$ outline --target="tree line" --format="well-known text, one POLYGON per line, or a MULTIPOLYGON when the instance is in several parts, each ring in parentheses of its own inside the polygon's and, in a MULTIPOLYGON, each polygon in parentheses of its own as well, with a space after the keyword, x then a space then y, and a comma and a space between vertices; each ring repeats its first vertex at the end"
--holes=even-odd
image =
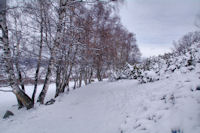
POLYGON ((33 107, 36 101, 44 105, 44 100, 50 85, 53 81, 56 85, 55 98, 64 92, 69 91, 69 82, 73 80, 74 82, 74 89, 81 86, 83 84, 90 84, 95 77, 100 81, 104 78, 108 76, 110 71, 122 68, 127 62, 133 64, 138 61, 141 55, 138 47, 136 43, 136 39, 135 34, 131 33, 121 24, 120 19, 116 11, 116 2, 121 2, 116 0, 104 1, 92 0, 88 1, 80 0, 33 0, 17 1, 11 0, 6 3, 6 0, 0 0, 0 35, 1 73, 0 75, 6 85, 11 86, 12 92, 16 95, 18 102, 20 108, 25 106, 28 110, 33 107), (31 98, 26 93, 26 81, 29 77, 35 87, 31 98), (35 99, 39 82, 43 84, 42 90, 37 100, 35 99))

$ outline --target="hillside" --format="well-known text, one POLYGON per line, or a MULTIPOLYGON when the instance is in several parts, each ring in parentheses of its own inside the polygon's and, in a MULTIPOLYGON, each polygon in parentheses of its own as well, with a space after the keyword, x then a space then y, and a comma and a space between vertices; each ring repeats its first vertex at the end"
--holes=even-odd
MULTIPOLYGON (((142 84, 135 80, 122 80, 114 82, 102 81, 104 82, 97 82, 83 87, 57 98, 55 104, 47 106, 42 105, 30 110, 16 110, 16 106, 11 106, 16 104, 15 96, 3 93, 0 92, 0 97, 4 98, 0 101, 1 106, 0 114, 2 117, 4 111, 6 111, 6 107, 15 113, 15 116, 5 120, 0 119, 0 131, 7 133, 19 132, 24 133, 33 133, 37 132, 50 133, 60 132, 79 133, 145 133, 168 133, 174 129, 178 129, 183 130, 184 133, 199 133, 200 129, 200 90, 196 90, 197 86, 200 85, 199 81, 200 75, 200 65, 197 64, 196 69, 188 73, 181 73, 179 70, 172 74, 169 78, 158 81, 157 82, 142 84)), ((54 93, 53 86, 52 84, 49 96, 54 93)))

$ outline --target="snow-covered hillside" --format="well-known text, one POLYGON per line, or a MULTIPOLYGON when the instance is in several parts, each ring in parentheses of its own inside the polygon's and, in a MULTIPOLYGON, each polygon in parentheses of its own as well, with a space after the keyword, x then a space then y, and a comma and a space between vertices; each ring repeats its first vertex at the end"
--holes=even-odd
MULTIPOLYGON (((16 106, 11 106, 16 104, 15 96, 12 94, 0 92, 0 96, 1 100, 0 105, 0 114, 2 118, 4 113, 8 109, 12 111, 16 115, 5 120, 0 119, 0 132, 5 133, 12 133, 16 132, 25 133, 56 133, 54 132, 63 133, 142 133, 171 133, 171 130, 179 129, 185 133, 200 133, 200 90, 195 90, 200 84, 200 64, 197 64, 196 69, 188 73, 182 73, 179 71, 174 72, 169 78, 151 83, 141 84, 135 80, 121 80, 114 82, 102 81, 104 82, 97 82, 70 92, 69 94, 65 94, 57 99, 56 100, 55 104, 47 106, 41 105, 42 106, 37 105, 35 108, 28 111, 24 109, 18 111, 16 106)), ((54 90, 49 92, 49 97, 53 96, 54 90)), ((51 89, 55 88, 52 84, 51 89)))

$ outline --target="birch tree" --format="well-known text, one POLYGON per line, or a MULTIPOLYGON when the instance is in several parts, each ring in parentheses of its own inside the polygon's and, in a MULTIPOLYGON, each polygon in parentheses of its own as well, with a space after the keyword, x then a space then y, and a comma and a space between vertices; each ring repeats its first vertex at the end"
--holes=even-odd
POLYGON ((29 109, 33 107, 33 103, 30 97, 19 87, 16 76, 15 75, 14 68, 14 64, 12 58, 11 51, 9 43, 8 30, 6 16, 7 11, 6 0, 1 0, 0 3, 0 27, 2 34, 2 36, 0 38, 2 45, 4 53, 3 54, 3 58, 4 60, 6 73, 8 74, 8 80, 9 84, 12 88, 12 92, 16 95, 17 99, 28 109, 29 109))
POLYGON ((60 44, 62 40, 62 35, 63 23, 64 25, 63 21, 65 16, 66 6, 69 3, 67 2, 71 2, 73 1, 64 0, 60 0, 59 3, 58 15, 59 19, 58 20, 57 29, 54 42, 53 47, 52 46, 50 53, 51 51, 51 53, 50 57, 47 71, 46 76, 44 83, 43 88, 39 96, 37 101, 41 103, 42 105, 44 102, 44 101, 48 88, 49 88, 50 80, 52 74, 52 70, 54 66, 54 63, 55 59, 54 59, 56 56, 56 48, 59 47, 60 44))

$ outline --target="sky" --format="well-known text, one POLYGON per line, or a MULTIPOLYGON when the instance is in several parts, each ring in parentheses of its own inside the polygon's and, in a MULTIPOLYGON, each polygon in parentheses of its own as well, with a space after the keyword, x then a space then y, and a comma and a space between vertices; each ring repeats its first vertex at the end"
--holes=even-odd
POLYGON ((177 40, 181 38, 185 34, 192 31, 199 30, 195 25, 197 18, 197 14, 200 13, 200 0, 126 0, 124 4, 119 7, 120 11, 120 15, 122 23, 129 31, 136 34, 137 43, 139 47, 143 57, 147 57, 162 54, 170 51, 173 47, 173 40, 177 40))

